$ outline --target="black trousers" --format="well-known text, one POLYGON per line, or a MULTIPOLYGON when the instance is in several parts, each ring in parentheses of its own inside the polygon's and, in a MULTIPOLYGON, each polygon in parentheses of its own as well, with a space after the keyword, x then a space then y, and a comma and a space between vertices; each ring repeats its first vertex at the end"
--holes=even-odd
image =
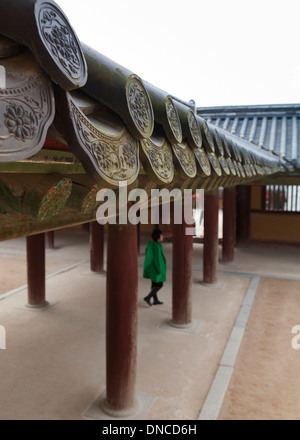
POLYGON ((152 281, 151 288, 151 289, 155 288, 159 289, 157 291, 161 289, 163 286, 163 282, 159 282, 157 283, 152 281))
POLYGON ((153 296, 154 302, 158 301, 157 294, 157 293, 163 286, 163 282, 159 282, 157 283, 152 281, 151 288, 151 290, 147 297, 150 300, 153 296))

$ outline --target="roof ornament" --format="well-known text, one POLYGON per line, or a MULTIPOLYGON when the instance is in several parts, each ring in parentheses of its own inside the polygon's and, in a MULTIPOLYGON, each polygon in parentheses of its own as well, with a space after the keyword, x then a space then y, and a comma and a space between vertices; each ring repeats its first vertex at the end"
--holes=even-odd
POLYGON ((189 129, 193 140, 192 144, 196 145, 197 149, 202 147, 202 139, 201 130, 197 119, 194 113, 190 110, 189 110, 187 114, 188 120, 189 129))
POLYGON ((1 18, 0 33, 28 47, 31 51, 43 69, 48 73, 52 80, 65 90, 71 90, 81 87, 85 84, 87 77, 87 72, 86 63, 82 52, 80 43, 66 16, 57 4, 52 0, 25 0, 21 1, 15 0, 1 0, 0 5, 0 14, 1 18))
POLYGON ((129 77, 126 84, 126 94, 128 109, 136 128, 139 133, 136 137, 143 137, 147 138, 151 136, 154 126, 154 119, 152 105, 148 93, 141 80, 137 75, 132 74, 129 77))
POLYGON ((223 143, 217 129, 210 125, 209 128, 210 133, 213 139, 215 146, 215 153, 223 171, 228 177, 231 173, 229 166, 224 156, 225 153, 223 143))
POLYGON ((172 144, 177 143, 181 143, 183 138, 182 129, 180 120, 177 109, 174 103, 174 99, 164 91, 154 86, 146 81, 144 81, 144 84, 150 97, 153 109, 155 122, 162 126, 168 139, 172 144))
POLYGON ((207 152, 211 152, 211 153, 215 152, 215 146, 210 132, 208 126, 207 122, 202 118, 199 116, 197 116, 197 119, 199 122, 202 136, 203 144, 207 152))
POLYGON ((197 164, 198 174, 202 177, 208 177, 212 174, 210 162, 206 153, 203 148, 200 149, 195 149, 193 150, 196 158, 197 164))
POLYGON ((2 59, 1 63, 5 70, 6 74, 6 88, 0 89, 0 162, 10 162, 25 159, 37 153, 43 146, 46 137, 47 131, 54 118, 54 98, 52 84, 49 78, 44 73, 36 62, 31 54, 27 51, 26 53, 13 57, 2 59))
POLYGON ((177 110, 171 97, 167 96, 165 100, 165 104, 167 119, 173 135, 176 141, 180 143, 181 141, 182 143, 182 130, 179 116, 177 110))
POLYGON ((89 74, 87 82, 83 88, 86 93, 119 115, 122 119, 133 137, 138 140, 150 138, 153 132, 154 126, 154 115, 151 100, 143 81, 136 75, 127 69, 83 43, 82 44, 83 50, 86 60, 89 74))
POLYGON ((176 169, 178 173, 183 179, 190 178, 195 178, 197 173, 197 169, 195 157, 192 150, 184 140, 182 143, 172 144, 172 148, 174 155, 174 161, 176 169))
POLYGON ((196 113, 197 115, 197 108, 196 101, 194 99, 190 99, 188 103, 188 104, 192 109, 195 115, 196 113))
POLYGON ((70 148, 82 163, 87 173, 100 185, 115 187, 119 187, 119 182, 129 185, 137 179, 140 167, 139 160, 139 147, 137 139, 133 138, 117 115, 110 115, 106 116, 99 112, 94 112, 88 115, 84 114, 77 104, 77 96, 59 89, 57 92, 57 100, 61 110, 56 119, 58 129, 64 134, 70 148))
POLYGON ((183 135, 187 140, 189 144, 192 148, 202 148, 202 139, 201 130, 198 119, 192 110, 188 106, 177 100, 173 100, 178 113, 182 127, 183 135))
POLYGON ((155 131, 152 137, 148 139, 142 139, 140 142, 141 147, 140 154, 140 158, 143 166, 146 172, 151 178, 153 182, 167 184, 172 182, 174 178, 174 168, 172 152, 171 146, 167 140, 159 132, 155 131))

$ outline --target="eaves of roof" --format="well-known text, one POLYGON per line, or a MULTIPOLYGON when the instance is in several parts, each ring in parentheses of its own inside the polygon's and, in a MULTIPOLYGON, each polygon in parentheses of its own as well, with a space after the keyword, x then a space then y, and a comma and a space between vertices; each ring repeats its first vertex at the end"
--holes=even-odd
MULTIPOLYGON (((0 162, 7 162, 29 158, 43 147, 47 135, 67 145, 80 161, 88 174, 100 185, 118 186, 120 181, 129 185, 140 181, 162 185, 178 185, 191 188, 202 187, 208 188, 246 183, 264 175, 285 171, 288 165, 281 154, 275 156, 276 149, 264 150, 246 137, 239 136, 227 130, 211 117, 212 125, 204 120, 210 113, 195 112, 192 103, 186 103, 146 82, 134 73, 79 41, 63 11, 52 0, 1 0, 0 5, 0 34, 10 39, 0 42, 0 57, 7 74, 7 86, 0 91, 0 133, 2 145, 0 152, 0 162)), ((227 116, 220 110, 218 118, 233 116, 227 116)))

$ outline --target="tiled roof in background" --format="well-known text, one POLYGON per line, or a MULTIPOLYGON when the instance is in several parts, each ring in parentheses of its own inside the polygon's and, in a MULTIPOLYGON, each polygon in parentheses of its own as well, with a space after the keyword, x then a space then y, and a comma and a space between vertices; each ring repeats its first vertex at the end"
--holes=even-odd
POLYGON ((197 113, 205 119, 218 127, 222 128, 233 134, 242 138, 293 163, 295 166, 300 167, 300 104, 288 104, 284 105, 236 106, 212 107, 197 107, 197 113))

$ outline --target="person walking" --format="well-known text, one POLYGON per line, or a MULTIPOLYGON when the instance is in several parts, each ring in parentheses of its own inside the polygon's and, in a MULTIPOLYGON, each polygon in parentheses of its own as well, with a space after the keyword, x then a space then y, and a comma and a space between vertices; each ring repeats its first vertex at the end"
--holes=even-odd
POLYGON ((157 305, 164 304, 157 298, 157 293, 163 286, 163 282, 167 281, 166 280, 166 260, 164 252, 161 243, 163 240, 163 235, 162 231, 158 229, 154 229, 152 233, 152 240, 147 245, 145 255, 145 259, 143 269, 143 277, 152 281, 150 293, 143 300, 150 306, 152 306, 151 300, 153 297, 153 305, 157 305))

